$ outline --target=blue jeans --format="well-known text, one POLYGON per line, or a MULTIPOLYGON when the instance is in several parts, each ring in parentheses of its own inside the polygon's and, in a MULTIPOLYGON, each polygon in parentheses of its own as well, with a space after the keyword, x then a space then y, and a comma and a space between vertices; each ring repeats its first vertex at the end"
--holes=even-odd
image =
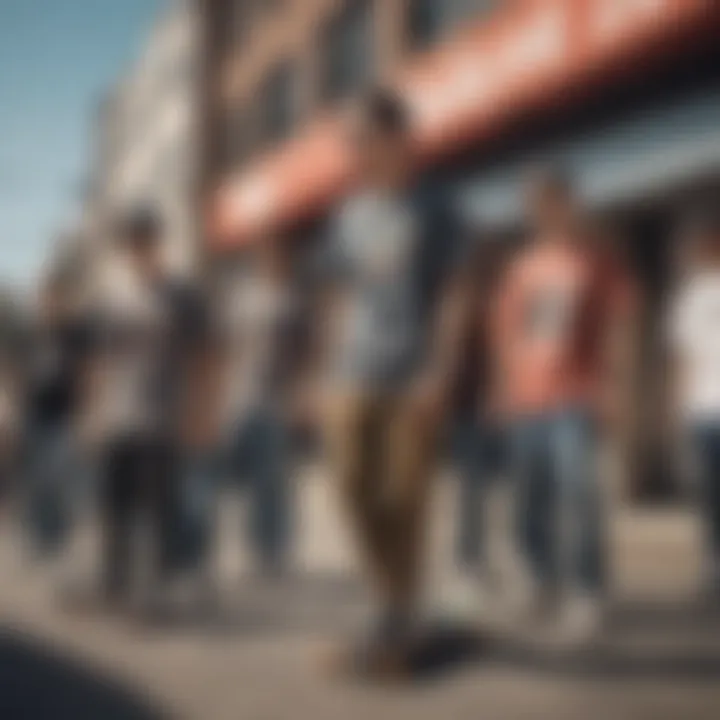
POLYGON ((712 565, 711 569, 714 575, 710 580, 715 584, 716 589, 720 590, 720 421, 698 423, 691 428, 690 433, 695 458, 699 473, 699 481, 702 498, 702 513, 704 518, 710 559, 712 565))
POLYGON ((517 484, 516 517, 519 547, 536 579, 543 586, 561 586, 588 593, 600 593, 605 587, 605 559, 602 504, 596 464, 597 435, 594 419, 583 408, 568 408, 531 417, 519 418, 512 427, 511 442, 512 471, 517 484))
POLYGON ((243 480, 248 484, 251 497, 250 537, 258 558, 265 569, 280 569, 285 562, 291 535, 291 511, 292 507, 290 477, 290 434, 283 420, 275 413, 267 409, 259 408, 240 419, 233 431, 230 441, 229 468, 235 480, 243 480))
POLYGON ((80 489, 83 474, 77 451, 68 428, 63 424, 35 425, 29 429, 25 454, 23 491, 25 512, 25 525, 33 547, 42 554, 54 554, 61 551, 70 534, 81 498, 80 489))
POLYGON ((460 482, 457 513, 457 531, 455 545, 456 559, 459 565, 468 570, 476 570, 483 561, 484 549, 483 500, 490 483, 496 478, 501 469, 502 459, 502 434, 497 428, 480 426, 473 418, 461 418, 455 425, 452 435, 452 449, 453 459, 460 482))
POLYGON ((197 451, 185 455, 182 460, 180 480, 179 515, 176 521, 174 544, 175 568, 182 571, 202 566, 209 557, 216 528, 216 501, 218 485, 218 461, 211 451, 197 451))

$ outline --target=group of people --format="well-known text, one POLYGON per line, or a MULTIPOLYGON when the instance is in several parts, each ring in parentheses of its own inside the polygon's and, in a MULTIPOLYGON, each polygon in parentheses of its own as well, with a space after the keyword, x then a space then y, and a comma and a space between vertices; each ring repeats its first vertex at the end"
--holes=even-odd
MULTIPOLYGON (((498 249, 464 231, 441 190, 416 179, 412 118, 400 97, 381 88, 370 93, 357 109, 346 142, 359 159, 357 183, 310 258, 297 262, 284 238, 267 238, 249 252, 242 277, 214 311, 209 296, 172 279, 162 265, 163 222, 150 210, 131 211, 116 228, 117 250, 126 270, 78 313, 71 302, 77 281, 69 274, 53 275, 44 286, 36 342, 26 369, 26 479, 21 483, 40 548, 59 547, 70 519, 66 478, 83 474, 77 448, 91 448, 102 531, 101 598, 107 607, 123 605, 132 593, 138 559, 133 534, 139 516, 146 517, 151 541, 142 555, 157 589, 176 573, 209 564, 215 527, 214 508, 220 478, 246 477, 251 494, 249 527, 259 567, 271 576, 284 572, 293 535, 294 444, 298 427, 312 427, 322 439, 328 476, 339 494, 376 607, 369 629, 341 655, 343 664, 370 674, 403 668, 417 638, 430 493, 448 437, 463 481, 457 520, 457 557, 466 571, 481 578, 484 562, 480 500, 490 477, 501 475, 512 484, 516 551, 531 581, 533 610, 559 620, 580 637, 598 628, 607 587, 603 500, 597 458, 627 388, 620 380, 631 361, 642 297, 617 247, 586 216, 568 177, 548 170, 533 179, 526 199, 531 229, 521 247, 498 249)), ((668 340, 676 352, 678 418, 694 441, 706 493, 712 553, 709 585, 720 599, 720 228, 717 213, 704 213, 684 229, 684 247, 692 248, 671 319, 668 340)))

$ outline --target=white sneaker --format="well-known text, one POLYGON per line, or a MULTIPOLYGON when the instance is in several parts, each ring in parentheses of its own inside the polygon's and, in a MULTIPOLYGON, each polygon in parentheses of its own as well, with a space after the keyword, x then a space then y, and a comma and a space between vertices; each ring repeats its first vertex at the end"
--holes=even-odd
POLYGON ((442 615, 454 620, 470 622, 484 622, 490 618, 492 605, 490 594, 484 584, 477 577, 469 575, 463 575, 456 578, 443 590, 441 595, 438 599, 442 615))
POLYGON ((598 633, 601 627, 603 618, 603 602, 594 595, 584 595, 574 595, 569 597, 562 606, 558 631, 558 641, 563 644, 581 644, 594 638, 598 633))

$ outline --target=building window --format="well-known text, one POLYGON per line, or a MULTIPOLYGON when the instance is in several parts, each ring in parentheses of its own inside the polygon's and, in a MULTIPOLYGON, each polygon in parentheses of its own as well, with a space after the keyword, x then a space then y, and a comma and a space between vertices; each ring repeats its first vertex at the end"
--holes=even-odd
POLYGON ((371 81, 374 73, 374 29, 373 0, 349 0, 325 27, 322 45, 324 55, 321 68, 320 91, 321 98, 324 103, 331 103, 341 100, 355 92, 371 81))
POLYGON ((251 10, 251 4, 246 0, 230 0, 228 7, 227 27, 225 31, 231 39, 231 45, 230 52, 234 53, 241 44, 249 35, 249 26, 252 21, 251 10))
POLYGON ((464 22, 468 22, 491 14, 503 4, 502 0, 410 0, 407 19, 409 39, 412 47, 416 49, 422 49, 433 43, 437 39, 448 31, 456 28, 464 22))
POLYGON ((284 61, 279 65, 268 75, 260 92, 260 108, 262 113, 261 124, 261 130, 264 139, 270 142, 276 142, 288 136, 296 124, 297 118, 297 103, 296 92, 297 88, 295 67, 291 61, 284 61))
POLYGON ((227 111, 223 128, 222 142, 218 143, 218 149, 220 163, 223 168, 231 172, 236 171, 247 161, 252 153, 254 140, 253 133, 253 117, 247 104, 239 103, 227 111))
POLYGON ((260 4, 262 11, 268 14, 276 12, 282 10, 286 4, 286 0, 260 0, 260 4))

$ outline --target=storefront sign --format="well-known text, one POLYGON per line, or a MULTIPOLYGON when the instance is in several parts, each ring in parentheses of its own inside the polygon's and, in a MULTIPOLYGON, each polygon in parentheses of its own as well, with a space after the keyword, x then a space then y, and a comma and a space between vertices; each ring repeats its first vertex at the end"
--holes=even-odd
MULTIPOLYGON (((515 114, 561 100, 568 94, 609 81, 630 69, 635 61, 666 57, 682 50, 691 39, 717 40, 720 23, 720 3, 715 0, 527 0, 470 30, 402 71, 396 79, 397 86, 405 93, 418 118, 418 151, 424 160, 431 161, 491 135, 515 114)), ((315 127, 238 177, 230 179, 217 193, 211 215, 211 235, 218 245, 236 245, 277 227, 320 211, 347 189, 354 165, 344 143, 342 123, 338 120, 315 127)))

